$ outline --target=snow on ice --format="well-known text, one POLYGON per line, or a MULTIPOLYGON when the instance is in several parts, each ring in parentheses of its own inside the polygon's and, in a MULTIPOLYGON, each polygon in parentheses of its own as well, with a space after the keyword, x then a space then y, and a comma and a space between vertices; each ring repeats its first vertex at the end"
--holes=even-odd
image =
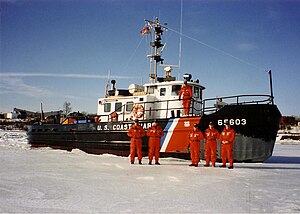
POLYGON ((237 163, 234 170, 223 169, 219 168, 189 167, 190 161, 171 158, 162 158, 160 166, 152 165, 147 165, 147 156, 143 160, 144 165, 130 165, 128 157, 119 157, 112 155, 90 155, 76 149, 70 152, 45 148, 33 149, 27 144, 26 133, 18 131, 0 131, 0 213, 213 213, 300 213, 300 184, 299 180, 300 174, 300 145, 283 145, 276 143, 273 156, 264 163, 237 163))

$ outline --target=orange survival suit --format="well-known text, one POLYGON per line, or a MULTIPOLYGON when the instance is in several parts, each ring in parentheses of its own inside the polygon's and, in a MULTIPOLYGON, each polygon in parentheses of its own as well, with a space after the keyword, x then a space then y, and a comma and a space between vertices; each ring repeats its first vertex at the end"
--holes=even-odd
POLYGON ((206 140, 205 151, 206 167, 208 167, 211 160, 212 163, 212 166, 215 167, 216 158, 217 142, 216 140, 219 138, 219 132, 215 129, 213 124, 211 122, 208 129, 206 129, 204 136, 206 140))
POLYGON ((184 110, 184 114, 187 115, 189 114, 190 105, 192 96, 192 90, 190 86, 185 82, 184 81, 184 85, 181 88, 179 92, 179 99, 182 99, 182 103, 184 110))
POLYGON ((193 166, 197 167, 200 159, 200 140, 204 140, 204 137, 201 131, 197 128, 197 124, 192 128, 194 129, 189 132, 190 151, 190 155, 192 163, 188 166, 193 166))
POLYGON ((136 120, 135 122, 130 128, 128 131, 127 135, 130 137, 131 137, 130 144, 130 158, 131 164, 134 164, 135 155, 137 152, 139 163, 140 164, 142 164, 142 141, 141 139, 144 135, 145 137, 145 132, 141 125, 140 126, 136 120))
POLYGON ((149 138, 148 144, 149 150, 148 155, 149 159, 149 163, 150 165, 152 164, 153 156, 155 156, 155 164, 159 165, 160 144, 161 138, 164 134, 162 129, 155 121, 153 124, 148 130, 146 134, 149 138))
POLYGON ((229 124, 226 124, 224 129, 221 133, 220 135, 221 147, 222 165, 221 167, 226 167, 226 156, 228 157, 228 161, 231 167, 233 168, 233 144, 235 137, 235 131, 231 128, 229 124))

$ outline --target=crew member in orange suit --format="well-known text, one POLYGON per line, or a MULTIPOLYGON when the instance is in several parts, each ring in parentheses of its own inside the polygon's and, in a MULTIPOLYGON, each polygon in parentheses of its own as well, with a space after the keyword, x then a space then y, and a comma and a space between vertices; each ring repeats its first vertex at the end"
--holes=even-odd
POLYGON ((212 162, 212 166, 215 167, 216 160, 217 142, 216 140, 219 138, 219 134, 218 130, 214 128, 214 126, 213 122, 211 122, 209 123, 209 127, 210 128, 206 129, 204 136, 206 140, 205 151, 205 155, 206 163, 205 167, 209 167, 210 160, 212 162))
POLYGON ((182 99, 183 109, 184 107, 184 113, 185 115, 189 115, 190 104, 191 102, 192 94, 192 90, 190 86, 186 84, 188 83, 187 82, 185 79, 184 83, 181 88, 179 92, 179 99, 182 99))
POLYGON ((228 168, 229 169, 233 169, 233 144, 235 137, 235 132, 230 126, 228 122, 226 124, 225 122, 225 127, 223 131, 222 131, 220 135, 221 147, 222 165, 219 167, 226 167, 226 157, 228 157, 228 161, 230 165, 228 168))
POLYGON ((155 163, 156 165, 160 165, 159 161, 160 149, 160 144, 161 138, 164 134, 162 129, 155 119, 155 121, 152 124, 152 125, 148 130, 146 134, 149 138, 148 144, 149 150, 148 154, 149 160, 149 165, 151 165, 152 164, 153 156, 155 156, 155 163))
POLYGON ((134 164, 134 160, 137 152, 139 164, 142 164, 142 137, 145 136, 145 132, 141 125, 139 124, 137 119, 136 119, 133 124, 128 131, 127 135, 130 137, 131 137, 130 144, 130 158, 131 164, 134 164))
POLYGON ((190 155, 192 163, 188 166, 193 166, 198 167, 198 165, 200 158, 200 141, 205 139, 202 133, 198 128, 198 124, 194 124, 193 131, 192 129, 189 133, 190 151, 190 155))

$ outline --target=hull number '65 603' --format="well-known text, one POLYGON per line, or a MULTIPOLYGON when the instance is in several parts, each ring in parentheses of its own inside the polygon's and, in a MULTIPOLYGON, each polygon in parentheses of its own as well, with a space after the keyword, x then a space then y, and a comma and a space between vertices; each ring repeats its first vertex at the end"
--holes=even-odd
POLYGON ((245 125, 247 124, 247 120, 245 119, 222 119, 218 120, 218 125, 221 126, 228 122, 230 125, 245 125))

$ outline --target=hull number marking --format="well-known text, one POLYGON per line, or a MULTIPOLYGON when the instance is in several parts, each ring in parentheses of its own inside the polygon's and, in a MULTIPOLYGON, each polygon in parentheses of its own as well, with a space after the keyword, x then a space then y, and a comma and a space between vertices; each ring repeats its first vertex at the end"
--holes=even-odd
POLYGON ((218 121, 218 125, 221 126, 225 124, 227 122, 231 125, 238 125, 236 126, 241 125, 245 125, 247 124, 247 120, 245 119, 223 119, 223 120, 221 119, 219 120, 218 121))

